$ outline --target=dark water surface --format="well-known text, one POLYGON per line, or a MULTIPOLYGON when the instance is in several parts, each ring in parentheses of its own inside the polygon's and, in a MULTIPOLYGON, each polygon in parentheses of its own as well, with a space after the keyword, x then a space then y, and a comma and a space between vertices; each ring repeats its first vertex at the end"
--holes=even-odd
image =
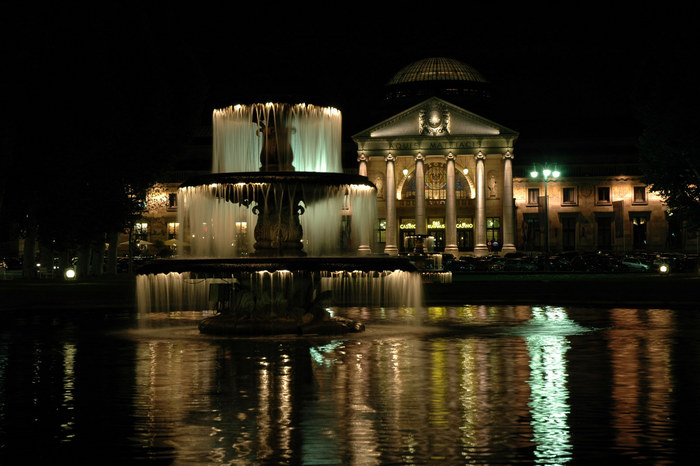
POLYGON ((391 309, 336 309, 337 313, 365 320, 367 332, 340 337, 220 338, 199 335, 195 324, 202 314, 151 315, 142 319, 130 312, 84 311, 5 313, 0 331, 0 464, 40 464, 62 460, 121 465, 142 461, 176 464, 511 464, 515 463, 586 464, 603 461, 619 464, 669 464, 695 453, 695 427, 700 411, 700 314, 697 310, 506 306, 431 307, 423 312, 391 309))

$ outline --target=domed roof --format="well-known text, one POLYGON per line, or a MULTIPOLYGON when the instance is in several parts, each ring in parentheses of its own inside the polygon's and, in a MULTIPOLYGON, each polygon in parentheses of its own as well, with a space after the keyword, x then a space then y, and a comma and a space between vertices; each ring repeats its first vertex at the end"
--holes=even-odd
POLYGON ((386 85, 389 86, 400 84, 431 81, 464 81, 484 83, 488 82, 479 72, 470 66, 455 59, 442 57, 428 58, 414 62, 400 70, 386 85))

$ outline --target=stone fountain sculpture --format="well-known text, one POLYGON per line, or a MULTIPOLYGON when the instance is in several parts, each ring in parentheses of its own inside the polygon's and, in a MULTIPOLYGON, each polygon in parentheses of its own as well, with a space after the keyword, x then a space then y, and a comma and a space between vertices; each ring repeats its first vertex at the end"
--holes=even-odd
POLYGON ((331 317, 326 309, 329 304, 346 304, 419 305, 422 298, 420 276, 409 261, 396 257, 349 254, 339 248, 342 221, 351 228, 351 247, 367 252, 376 220, 376 187, 364 176, 341 173, 339 159, 339 112, 333 109, 284 104, 260 104, 215 111, 215 129, 213 173, 192 178, 181 185, 178 196, 179 242, 190 246, 175 259, 155 261, 141 269, 137 279, 137 293, 140 311, 187 309, 217 309, 217 315, 201 321, 200 332, 221 334, 262 333, 340 333, 363 330, 362 323, 331 317), (242 155, 255 151, 258 171, 229 171, 252 166, 249 158, 242 155), (295 146, 307 161, 295 160, 295 146), (254 222, 252 239, 247 225, 254 222), (308 170, 295 170, 295 165, 302 166, 308 170), (309 157, 309 152, 318 153, 318 157, 309 157))

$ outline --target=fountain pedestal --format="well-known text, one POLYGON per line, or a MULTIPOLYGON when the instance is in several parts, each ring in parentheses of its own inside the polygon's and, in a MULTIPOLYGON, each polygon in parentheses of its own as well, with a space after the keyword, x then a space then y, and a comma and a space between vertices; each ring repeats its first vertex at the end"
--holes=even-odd
POLYGON ((298 216, 304 213, 304 209, 299 202, 294 202, 285 197, 280 204, 265 206, 256 205, 252 211, 257 215, 257 221, 254 232, 255 240, 253 256, 267 257, 290 256, 304 256, 302 239, 303 235, 303 230, 298 216))

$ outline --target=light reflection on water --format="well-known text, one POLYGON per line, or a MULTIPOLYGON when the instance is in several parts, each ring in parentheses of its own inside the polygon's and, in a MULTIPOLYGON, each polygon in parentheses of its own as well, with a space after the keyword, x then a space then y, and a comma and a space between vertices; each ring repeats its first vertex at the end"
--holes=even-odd
POLYGON ((686 366, 695 367, 699 321, 690 311, 509 306, 456 306, 429 308, 424 312, 408 309, 335 309, 340 314, 365 320, 367 332, 337 337, 219 338, 199 335, 195 327, 201 313, 157 315, 135 321, 128 329, 111 329, 109 323, 86 325, 79 319, 71 322, 16 319, 0 333, 0 463, 64 457, 114 461, 146 460, 180 464, 203 463, 403 464, 428 463, 578 463, 613 458, 629 461, 672 461, 683 447, 678 438, 692 417, 679 411, 697 413, 699 402, 689 398, 678 399, 686 366), (674 350, 677 345, 685 348, 682 357, 674 350))
POLYGON ((570 348, 567 337, 562 335, 568 327, 579 328, 577 324, 569 320, 565 310, 561 308, 545 308, 535 307, 532 312, 533 316, 531 322, 539 327, 539 331, 526 337, 530 364, 530 376, 528 380, 531 391, 529 407, 531 411, 536 462, 546 464, 567 462, 571 460, 572 449, 568 419, 570 410, 567 383, 567 374, 566 353, 570 348))

